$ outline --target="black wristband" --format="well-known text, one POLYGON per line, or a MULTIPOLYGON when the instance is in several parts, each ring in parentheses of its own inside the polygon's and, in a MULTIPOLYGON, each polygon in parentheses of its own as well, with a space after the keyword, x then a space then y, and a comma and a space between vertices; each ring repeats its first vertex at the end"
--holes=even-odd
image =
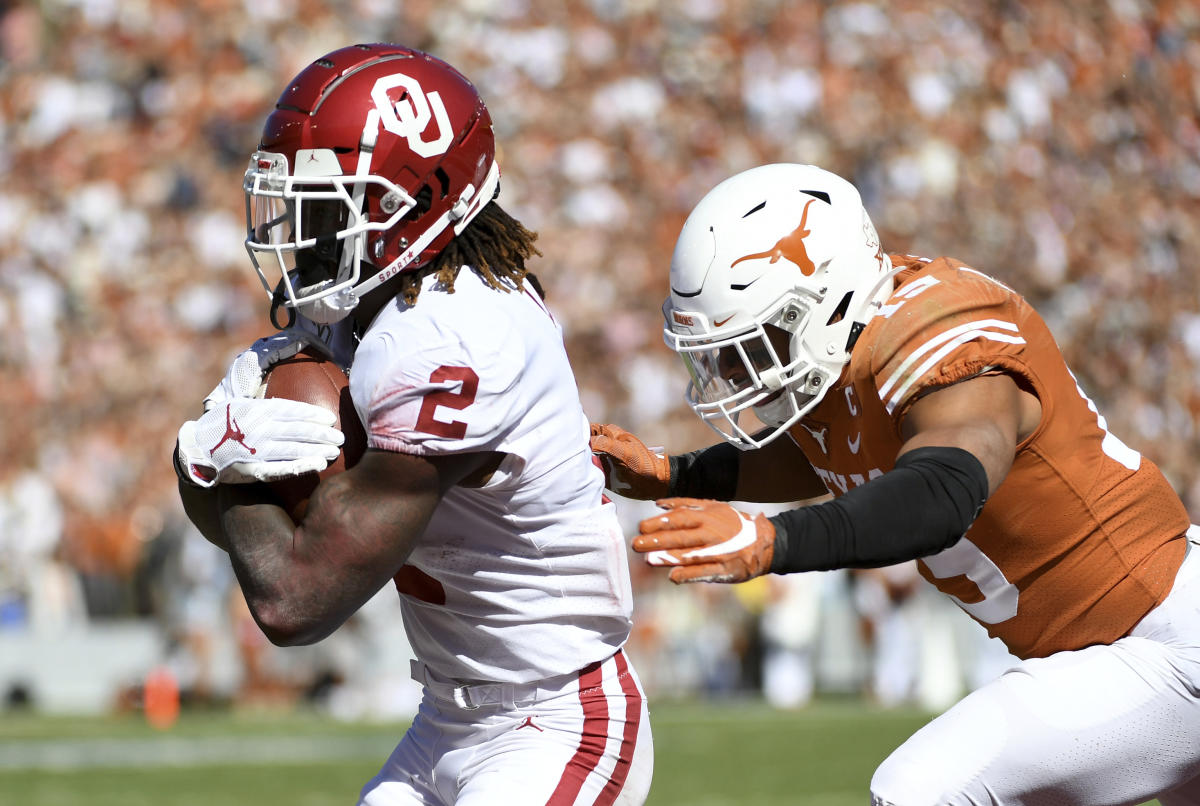
POLYGON ((669 495, 725 501, 733 500, 736 493, 739 470, 740 450, 730 443, 718 443, 690 453, 668 457, 670 468, 669 495))
POLYGON ((777 529, 771 573, 784 573, 852 567, 880 567, 933 554, 955 544, 971 526, 988 497, 988 481, 983 466, 971 452, 951 447, 923 447, 906 453, 897 459, 895 469, 826 503, 784 512, 769 519, 777 529))

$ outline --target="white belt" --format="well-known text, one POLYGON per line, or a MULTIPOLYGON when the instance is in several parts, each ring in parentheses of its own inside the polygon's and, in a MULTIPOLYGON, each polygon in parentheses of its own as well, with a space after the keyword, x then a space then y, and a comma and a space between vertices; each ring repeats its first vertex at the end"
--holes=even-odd
POLYGON ((473 710, 485 705, 503 705, 507 707, 532 704, 570 692, 578 692, 579 671, 549 678, 532 683, 465 682, 446 679, 438 675, 418 659, 410 659, 410 672, 412 679, 422 684, 427 691, 440 699, 451 702, 461 708, 473 710))

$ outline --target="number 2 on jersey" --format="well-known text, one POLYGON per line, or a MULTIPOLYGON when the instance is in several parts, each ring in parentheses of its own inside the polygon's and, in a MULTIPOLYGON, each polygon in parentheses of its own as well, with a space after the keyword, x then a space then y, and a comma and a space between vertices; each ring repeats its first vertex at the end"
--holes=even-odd
POLYGON ((460 439, 466 435, 467 423, 456 420, 444 421, 435 418, 438 407, 443 407, 455 410, 463 410, 474 402, 478 390, 479 378, 475 371, 469 367, 443 365, 434 370, 430 377, 430 383, 441 383, 449 381, 457 381, 462 384, 456 392, 449 389, 433 392, 425 396, 416 424, 416 429, 428 434, 454 439, 460 439))

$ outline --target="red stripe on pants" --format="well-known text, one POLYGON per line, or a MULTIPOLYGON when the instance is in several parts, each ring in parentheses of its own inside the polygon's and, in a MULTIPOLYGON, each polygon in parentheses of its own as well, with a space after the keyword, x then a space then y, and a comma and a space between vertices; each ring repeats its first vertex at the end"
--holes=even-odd
POLYGON ((601 663, 596 662, 583 669, 579 674, 580 696, 584 717, 579 747, 565 768, 558 785, 545 806, 572 806, 587 777, 596 767, 602 757, 607 740, 607 702, 601 685, 602 681, 601 663))
POLYGON ((621 791, 630 770, 640 724, 642 698, 622 652, 618 651, 615 656, 617 671, 626 702, 625 723, 618 758, 612 775, 595 803, 595 806, 611 806, 621 791))

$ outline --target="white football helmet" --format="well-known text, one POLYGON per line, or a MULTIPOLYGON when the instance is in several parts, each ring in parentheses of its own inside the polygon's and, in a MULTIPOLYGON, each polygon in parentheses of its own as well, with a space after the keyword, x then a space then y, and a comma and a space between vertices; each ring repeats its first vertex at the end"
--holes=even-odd
POLYGON ((670 270, 671 294, 663 305, 665 342, 682 357, 692 378, 685 396, 692 409, 726 440, 745 450, 767 444, 811 410, 839 378, 858 334, 891 293, 893 270, 855 187, 841 177, 811 165, 770 164, 739 173, 714 187, 691 212, 677 240, 670 270), (750 409, 767 428, 754 433, 738 423, 742 414, 750 409))

